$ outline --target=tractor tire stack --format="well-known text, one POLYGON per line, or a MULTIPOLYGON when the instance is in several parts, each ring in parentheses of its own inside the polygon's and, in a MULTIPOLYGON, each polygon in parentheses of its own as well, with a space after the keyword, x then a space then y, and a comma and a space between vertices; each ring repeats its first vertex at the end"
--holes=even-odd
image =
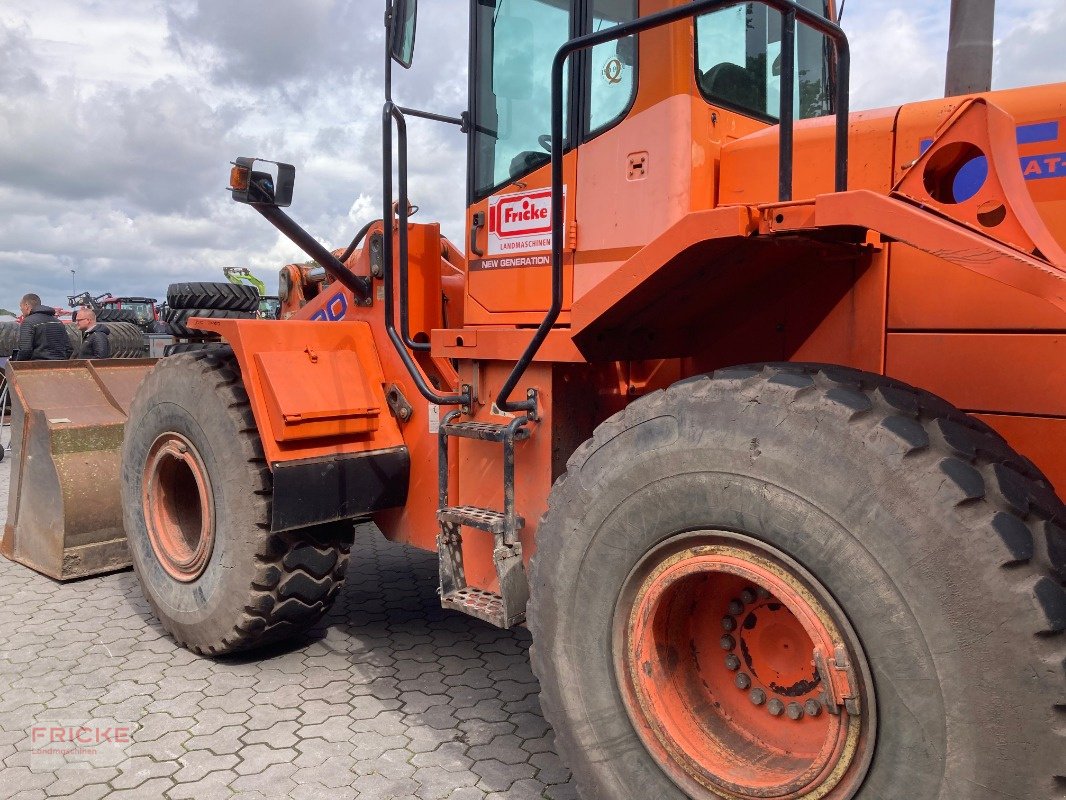
POLYGON ((249 319, 254 317, 259 304, 259 295, 255 287, 224 282, 184 282, 170 285, 167 292, 167 309, 163 317, 170 333, 179 340, 165 349, 165 355, 189 352, 200 349, 210 349, 218 344, 220 337, 188 326, 188 320, 193 317, 210 318, 249 319))
MULTIPOLYGON (((143 333, 138 325, 127 322, 107 321, 106 325, 110 331, 109 340, 112 358, 139 358, 147 356, 147 348, 143 333)), ((9 358, 18 345, 19 323, 14 321, 2 321, 0 325, 0 358, 9 358)), ((63 323, 72 351, 72 358, 79 358, 84 336, 74 323, 63 323)))
POLYGON ((138 324, 122 321, 105 323, 110 331, 109 340, 112 358, 142 358, 147 356, 147 346, 142 329, 138 324))
MULTIPOLYGON (((83 337, 81 332, 73 322, 65 322, 64 326, 72 351, 71 358, 78 359, 83 342, 83 337)), ((110 328, 110 324, 107 326, 110 328)))
MULTIPOLYGON (((142 331, 139 325, 128 322, 111 320, 101 323, 109 329, 108 341, 110 346, 110 358, 142 358, 147 356, 147 345, 142 331)), ((81 351, 84 339, 82 332, 72 323, 65 323, 64 326, 72 348, 72 358, 82 358, 81 351)))
POLYGON ((118 322, 135 324, 139 326, 140 319, 135 311, 128 309, 119 309, 106 308, 98 310, 96 317, 98 322, 107 323, 114 323, 118 322))

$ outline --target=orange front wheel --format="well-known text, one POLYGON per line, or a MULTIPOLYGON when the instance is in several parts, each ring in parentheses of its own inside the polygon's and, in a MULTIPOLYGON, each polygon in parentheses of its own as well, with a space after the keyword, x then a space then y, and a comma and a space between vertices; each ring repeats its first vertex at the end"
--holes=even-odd
POLYGON ((272 532, 272 482, 237 362, 228 346, 162 358, 138 388, 123 436, 123 521, 134 569, 146 599, 164 628, 181 644, 203 655, 221 655, 280 641, 318 622, 330 607, 344 582, 353 527, 348 521, 289 531, 272 532))

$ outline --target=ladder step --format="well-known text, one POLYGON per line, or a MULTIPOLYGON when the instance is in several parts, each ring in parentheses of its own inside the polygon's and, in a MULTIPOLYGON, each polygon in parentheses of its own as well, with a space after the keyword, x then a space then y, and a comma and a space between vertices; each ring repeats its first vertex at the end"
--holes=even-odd
MULTIPOLYGON (((487 441, 502 442, 506 441, 510 426, 490 423, 468 421, 447 423, 440 426, 440 432, 449 436, 487 441)), ((514 440, 519 441, 529 438, 530 432, 529 427, 521 426, 514 431, 514 440)))
MULTIPOLYGON (((495 535, 499 535, 505 533, 505 515, 499 511, 472 506, 463 505, 443 508, 438 513, 438 518, 441 522, 467 526, 486 531, 495 535)), ((515 531, 524 527, 524 520, 519 515, 516 519, 515 531)))
POLYGON ((501 628, 509 628, 524 620, 525 612, 517 613, 508 618, 503 597, 495 593, 472 587, 467 587, 442 595, 441 602, 443 607, 457 610, 501 628))

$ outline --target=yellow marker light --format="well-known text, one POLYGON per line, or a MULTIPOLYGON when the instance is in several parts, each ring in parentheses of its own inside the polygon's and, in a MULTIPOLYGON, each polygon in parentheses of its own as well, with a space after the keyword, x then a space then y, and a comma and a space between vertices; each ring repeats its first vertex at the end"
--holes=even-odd
POLYGON ((244 191, 248 189, 250 177, 250 170, 246 167, 238 165, 234 165, 231 169, 230 176, 230 188, 239 191, 244 191))

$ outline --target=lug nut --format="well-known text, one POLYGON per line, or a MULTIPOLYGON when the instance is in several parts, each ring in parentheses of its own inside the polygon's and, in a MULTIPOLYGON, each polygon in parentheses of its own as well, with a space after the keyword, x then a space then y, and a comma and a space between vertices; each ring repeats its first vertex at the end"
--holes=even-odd
POLYGON ((817 717, 821 712, 821 705, 817 700, 811 699, 806 701, 804 708, 808 716, 817 717))
POLYGON ((728 613, 733 616, 737 616, 743 612, 744 607, 740 600, 734 599, 728 604, 728 613))
POLYGON ((729 651, 735 648, 736 643, 734 638, 730 635, 726 634, 720 638, 720 645, 723 650, 729 651))
POLYGON ((756 594, 753 590, 749 588, 744 590, 741 594, 741 601, 746 605, 750 605, 754 603, 756 599, 756 594))
POLYGON ((753 688, 749 694, 749 698, 754 705, 758 706, 763 704, 766 698, 765 693, 761 688, 753 688))
POLYGON ((725 658, 725 666, 731 671, 735 671, 739 669, 740 665, 740 659, 734 654, 730 653, 725 658))
POLYGON ((743 690, 747 690, 751 684, 751 678, 745 673, 741 672, 736 675, 734 682, 737 688, 743 690))
POLYGON ((802 706, 796 702, 790 702, 786 709, 787 716, 792 720, 798 720, 803 717, 804 713, 802 706))
POLYGON ((769 599, 771 595, 769 591, 765 589, 760 587, 756 592, 758 599, 764 600, 769 599))
POLYGON ((722 618, 722 627, 725 631, 730 632, 735 630, 737 626, 737 623, 735 618, 731 616, 726 616, 722 618))
POLYGON ((781 715, 784 710, 784 705, 780 699, 772 698, 767 705, 767 709, 772 716, 776 717, 781 715))

